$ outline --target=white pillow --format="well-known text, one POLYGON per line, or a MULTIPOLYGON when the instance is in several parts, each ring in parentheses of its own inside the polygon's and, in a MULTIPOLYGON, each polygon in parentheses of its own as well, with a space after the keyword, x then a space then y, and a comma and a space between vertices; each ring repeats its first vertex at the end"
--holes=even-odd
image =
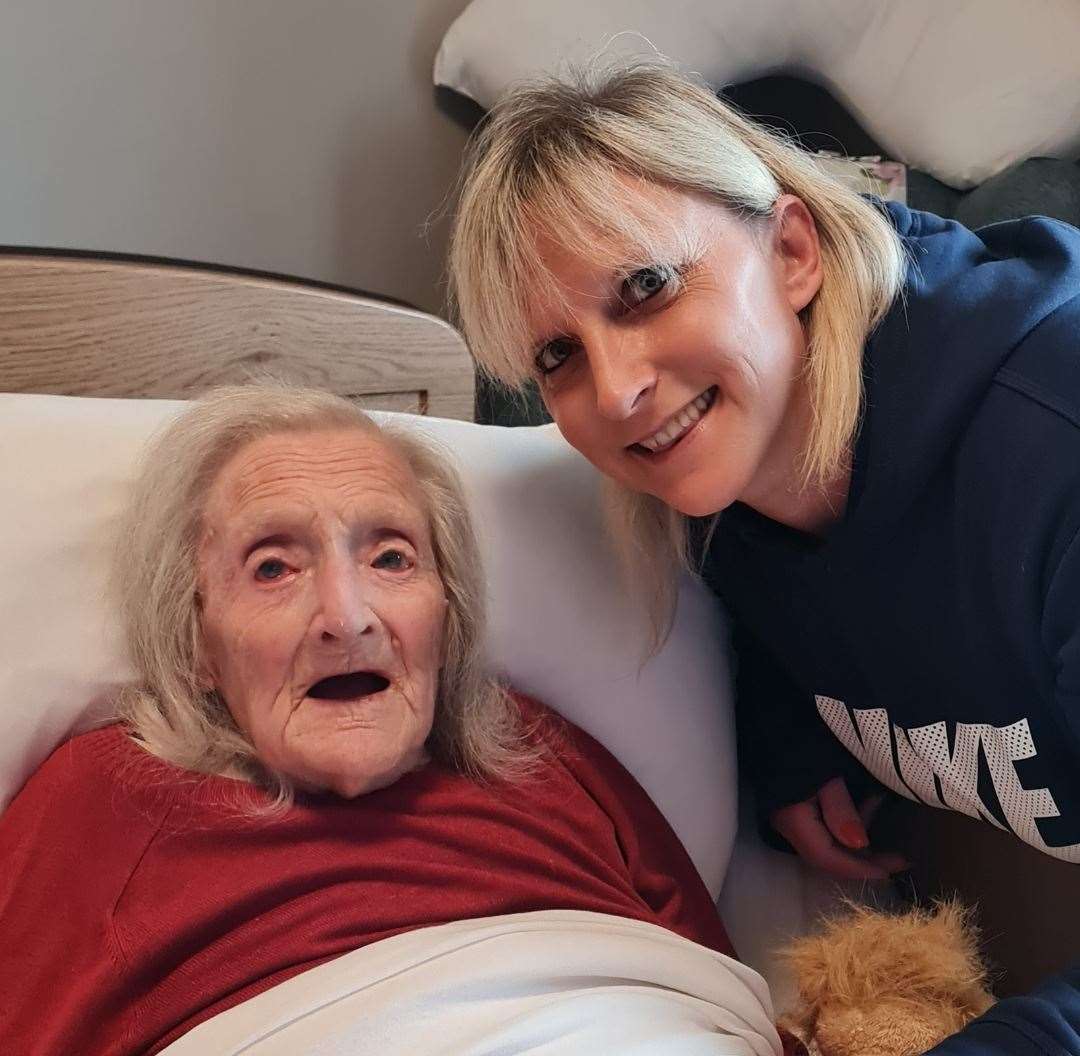
MULTIPOLYGON (((491 603, 490 656, 515 685, 561 711, 604 743, 638 778, 676 830, 715 897, 723 881, 736 828, 736 782, 726 624, 708 592, 690 583, 683 589, 675 630, 662 653, 640 668, 644 624, 624 597, 600 522, 596 473, 549 428, 509 429, 396 415, 452 450, 470 492, 488 568, 491 603)), ((181 405, 166 401, 115 400, 0 394, 0 552, 7 558, 0 612, 0 810, 58 742, 108 711, 108 693, 131 673, 104 592, 113 532, 129 486, 135 457, 147 436, 181 405)))
POLYGON ((1076 157, 1080 152, 1080 9, 1076 0, 1044 0, 1034 7, 1011 0, 984 0, 977 4, 942 3, 938 0, 800 0, 669 0, 662 4, 647 0, 473 0, 447 33, 435 61, 434 83, 455 89, 489 109, 511 82, 606 52, 631 55, 662 53, 718 87, 777 72, 791 72, 823 82, 891 156, 958 188, 973 187, 1017 161, 1032 156, 1076 157))

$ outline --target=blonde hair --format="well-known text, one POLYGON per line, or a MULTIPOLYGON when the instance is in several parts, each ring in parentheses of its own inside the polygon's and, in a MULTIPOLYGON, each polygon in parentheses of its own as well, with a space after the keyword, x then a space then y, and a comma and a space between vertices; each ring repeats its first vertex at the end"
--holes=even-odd
POLYGON ((196 583, 198 546, 207 496, 221 468, 235 453, 256 439, 279 433, 351 428, 379 437, 408 462, 425 502, 435 558, 447 599, 445 662, 440 678, 429 748, 435 757, 476 778, 516 776, 528 755, 518 728, 517 709, 502 687, 484 673, 480 655, 484 626, 484 581, 476 539, 460 480, 442 455, 416 436, 392 425, 379 425, 351 402, 328 393, 272 384, 216 388, 170 422, 147 449, 119 535, 114 578, 130 652, 139 680, 120 694, 119 707, 133 737, 155 755, 185 769, 204 773, 240 775, 270 790, 273 808, 284 808, 292 801, 293 787, 288 777, 261 764, 219 695, 199 683, 201 641, 196 583))
MULTIPOLYGON (((807 487, 828 481, 846 464, 862 407, 862 352, 866 337, 898 295, 906 266, 901 242, 881 211, 819 169, 808 154, 740 115, 711 91, 659 61, 607 67, 601 65, 517 87, 494 108, 473 138, 464 168, 449 257, 451 303, 479 365, 494 378, 516 388, 535 372, 527 322, 532 290, 555 288, 537 252, 536 232, 556 231, 559 244, 581 258, 623 266, 629 271, 655 263, 658 235, 631 184, 635 179, 684 192, 706 195, 748 222, 768 219, 781 194, 797 195, 812 214, 820 240, 823 268, 822 287, 802 314, 807 344, 806 369, 813 423, 800 468, 807 487)), ((650 583, 650 606, 669 620, 674 598, 674 572, 687 561, 686 520, 657 499, 610 486, 611 527, 626 558, 634 563, 637 581, 650 583)))

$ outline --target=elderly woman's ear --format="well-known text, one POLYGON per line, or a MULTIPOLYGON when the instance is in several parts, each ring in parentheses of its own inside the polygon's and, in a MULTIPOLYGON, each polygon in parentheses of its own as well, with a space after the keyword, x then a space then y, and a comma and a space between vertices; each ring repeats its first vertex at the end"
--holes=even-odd
POLYGON ((194 672, 196 685, 201 692, 210 693, 217 689, 217 677, 213 667, 212 660, 205 645, 201 625, 198 630, 198 636, 196 644, 194 672))
POLYGON ((446 666, 449 660, 450 638, 449 628, 451 616, 453 612, 449 596, 446 594, 444 589, 443 597, 445 612, 441 627, 441 634, 442 638, 439 654, 439 668, 441 673, 446 666))
POLYGON ((195 637, 193 653, 195 683, 200 691, 208 693, 216 690, 216 677, 212 667, 211 658, 207 649, 202 622, 202 616, 204 608, 204 598, 201 590, 197 586, 193 596, 193 602, 195 625, 195 637))

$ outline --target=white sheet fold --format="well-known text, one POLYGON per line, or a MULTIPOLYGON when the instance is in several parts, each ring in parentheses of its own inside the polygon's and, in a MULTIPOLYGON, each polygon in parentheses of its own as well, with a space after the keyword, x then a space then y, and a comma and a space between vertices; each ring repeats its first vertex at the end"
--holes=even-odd
POLYGON ((767 984, 753 969, 654 925, 582 911, 545 911, 458 922, 399 935, 355 951, 302 974, 203 1023, 164 1050, 164 1056, 514 1056, 607 1056, 780 1056, 767 984))

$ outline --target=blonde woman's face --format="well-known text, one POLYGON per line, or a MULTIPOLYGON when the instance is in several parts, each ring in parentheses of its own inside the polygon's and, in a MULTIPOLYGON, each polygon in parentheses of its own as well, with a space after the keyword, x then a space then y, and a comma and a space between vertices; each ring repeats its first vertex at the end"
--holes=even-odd
POLYGON ((272 435, 243 447, 222 468, 208 495, 198 572, 207 684, 217 689, 262 761, 290 776, 303 789, 355 796, 387 785, 425 761, 424 745, 433 723, 447 604, 437 569, 420 492, 408 463, 377 436, 355 429, 272 435))
POLYGON ((804 205, 789 196, 779 200, 775 218, 751 226, 708 199, 650 185, 638 185, 648 215, 655 219, 656 243, 671 243, 662 259, 615 269, 569 252, 554 236, 538 233, 539 251, 555 282, 538 292, 530 323, 542 394, 555 421, 569 442, 606 474, 631 490, 651 494, 689 516, 714 513, 740 499, 768 513, 773 500, 792 487, 810 419, 803 377, 805 339, 798 313, 815 296, 821 280, 816 230, 804 205))

